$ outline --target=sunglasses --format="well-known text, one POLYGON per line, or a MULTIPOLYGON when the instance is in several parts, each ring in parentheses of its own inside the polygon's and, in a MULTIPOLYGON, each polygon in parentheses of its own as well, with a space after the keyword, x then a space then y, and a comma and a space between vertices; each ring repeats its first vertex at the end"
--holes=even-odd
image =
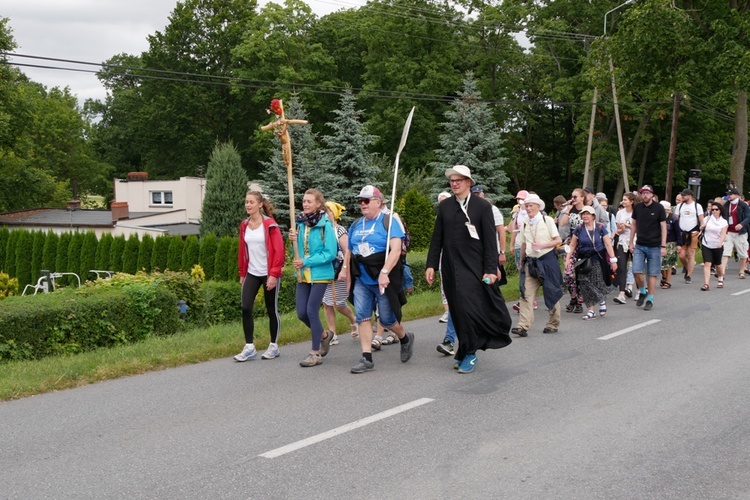
POLYGON ((575 195, 574 195, 570 198, 574 199, 578 199, 579 197, 575 195))
POLYGON ((358 203, 361 204, 368 204, 370 203, 372 199, 368 199, 364 198, 366 199, 358 199, 358 203))
POLYGON ((721 209, 717 208, 712 208, 711 211, 721 211, 721 209))

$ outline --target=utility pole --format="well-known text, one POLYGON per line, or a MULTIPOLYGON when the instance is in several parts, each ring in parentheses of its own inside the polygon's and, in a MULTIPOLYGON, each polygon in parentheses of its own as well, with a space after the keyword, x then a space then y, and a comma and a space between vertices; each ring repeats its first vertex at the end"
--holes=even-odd
POLYGON ((674 96, 673 113, 671 134, 669 151, 667 175, 666 180, 665 199, 669 201, 672 196, 672 192, 675 160, 676 154, 676 149, 678 126, 678 118, 680 106, 681 93, 677 91, 674 96))

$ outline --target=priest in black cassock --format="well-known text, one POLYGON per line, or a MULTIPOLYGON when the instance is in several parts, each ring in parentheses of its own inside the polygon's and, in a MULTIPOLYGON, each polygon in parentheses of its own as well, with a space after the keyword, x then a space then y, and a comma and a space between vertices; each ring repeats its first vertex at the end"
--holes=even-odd
POLYGON ((467 166, 457 165, 445 171, 454 195, 438 205, 438 210, 427 259, 425 276, 428 283, 432 284, 436 270, 440 266, 444 290, 459 342, 454 365, 459 373, 472 373, 477 362, 476 351, 503 348, 511 343, 509 332, 512 322, 502 294, 496 283, 498 276, 498 254, 494 221, 490 203, 484 199, 471 195, 470 188, 475 183, 467 166))

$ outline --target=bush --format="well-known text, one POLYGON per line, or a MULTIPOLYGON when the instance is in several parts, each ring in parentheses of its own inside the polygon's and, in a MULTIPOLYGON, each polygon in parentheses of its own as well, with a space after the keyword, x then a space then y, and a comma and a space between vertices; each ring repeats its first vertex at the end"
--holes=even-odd
POLYGON ((231 236, 224 236, 219 241, 215 255, 214 274, 213 279, 219 281, 226 281, 231 277, 228 275, 229 259, 229 254, 231 250, 232 242, 236 238, 231 236))
POLYGON ((182 256, 184 244, 183 240, 181 236, 171 236, 168 249, 167 268, 171 271, 180 271, 182 263, 182 256))
POLYGON ((123 269, 123 255, 126 244, 126 240, 123 234, 119 236, 114 237, 110 248, 110 270, 114 272, 121 272, 123 269))
POLYGON ((214 324, 237 321, 241 321, 241 287, 238 281, 227 281, 223 282, 215 281, 209 281, 202 284, 202 293, 205 304, 205 308, 204 319, 207 324, 214 324))
POLYGON ((122 272, 135 275, 138 270, 138 257, 140 242, 137 234, 131 234, 127 240, 123 253, 122 266, 122 272))
POLYGON ((33 231, 33 245, 31 259, 31 279, 30 283, 35 284, 37 280, 41 275, 44 248, 46 237, 45 233, 42 231, 33 231))
POLYGON ((213 279, 215 271, 215 257, 218 245, 217 237, 212 233, 203 237, 201 241, 199 259, 199 263, 203 269, 207 280, 213 279))
POLYGON ((0 272, 5 272, 5 262, 6 250, 8 239, 10 234, 9 230, 5 227, 0 227, 0 272))
POLYGON ((96 255, 98 244, 98 240, 94 232, 88 231, 84 237, 81 253, 80 274, 82 281, 88 279, 96 279, 96 275, 92 273, 89 277, 89 271, 96 269, 96 255))
POLYGON ((411 235, 411 242, 410 249, 418 250, 427 249, 429 245, 434 226, 435 214, 433 207, 428 196, 416 189, 412 189, 405 193, 403 197, 399 199, 396 207, 396 211, 400 216, 407 227, 411 235))
POLYGON ((0 359, 31 359, 56 354, 69 354, 138 341, 149 335, 166 335, 178 331, 181 324, 177 310, 177 298, 172 292, 155 281, 134 282, 118 286, 98 286, 91 284, 80 289, 23 297, 13 297, 0 302, 0 359))
POLYGON ((151 260, 153 252, 154 240, 152 236, 146 233, 141 240, 138 255, 137 269, 140 272, 150 273, 152 271, 151 260))
POLYGON ((0 272, 0 300, 1 300, 9 296, 13 296, 18 295, 18 280, 15 278, 10 278, 7 273, 0 272))
POLYGON ((42 270, 55 271, 55 264, 57 253, 57 249, 60 238, 56 233, 49 231, 45 238, 41 267, 42 270))
POLYGON ((27 285, 31 283, 31 257, 33 249, 33 237, 29 231, 25 230, 13 231, 19 233, 16 246, 15 254, 16 264, 15 269, 18 280, 19 286, 21 290, 27 285))
MULTIPOLYGON (((78 274, 82 283, 85 279, 85 276, 80 276, 81 258, 81 253, 84 240, 84 233, 76 232, 72 234, 70 243, 68 249, 68 259, 66 271, 78 274)), ((71 277, 66 281, 71 284, 75 283, 77 286, 77 281, 75 281, 74 277, 71 277)))
POLYGON ((152 271, 164 271, 167 267, 169 245, 171 241, 170 237, 166 235, 162 235, 155 238, 151 260, 151 267, 152 271))
POLYGON ((14 230, 9 232, 9 235, 6 244, 5 260, 4 269, 10 277, 16 277, 16 250, 17 242, 20 231, 14 230))
POLYGON ((58 242, 54 266, 50 271, 57 272, 66 272, 67 270, 68 249, 71 239, 72 234, 66 232, 61 235, 58 242))
POLYGON ((199 254, 200 244, 197 236, 191 234, 186 240, 183 249, 181 268, 184 271, 190 271, 193 267, 199 263, 199 254))
POLYGON ((110 258, 111 248, 114 239, 111 233, 106 233, 100 238, 97 248, 96 259, 96 270, 111 270, 110 258))

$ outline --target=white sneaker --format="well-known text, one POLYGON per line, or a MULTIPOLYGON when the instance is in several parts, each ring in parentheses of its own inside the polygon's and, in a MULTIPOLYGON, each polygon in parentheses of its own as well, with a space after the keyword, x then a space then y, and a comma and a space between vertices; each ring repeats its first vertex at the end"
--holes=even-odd
POLYGON ((257 350, 253 344, 246 344, 242 352, 234 357, 235 361, 242 362, 249 360, 257 358, 257 350))
POLYGON ((280 352, 277 344, 270 343, 268 348, 265 352, 265 353, 260 357, 265 360, 273 359, 280 356, 280 352))
POLYGON ((448 321, 449 312, 447 311, 443 313, 443 315, 439 318, 439 322, 442 323, 447 323, 448 321))
POLYGON ((333 345, 337 345, 339 344, 339 340, 337 334, 335 334, 334 333, 333 338, 330 344, 333 345))

